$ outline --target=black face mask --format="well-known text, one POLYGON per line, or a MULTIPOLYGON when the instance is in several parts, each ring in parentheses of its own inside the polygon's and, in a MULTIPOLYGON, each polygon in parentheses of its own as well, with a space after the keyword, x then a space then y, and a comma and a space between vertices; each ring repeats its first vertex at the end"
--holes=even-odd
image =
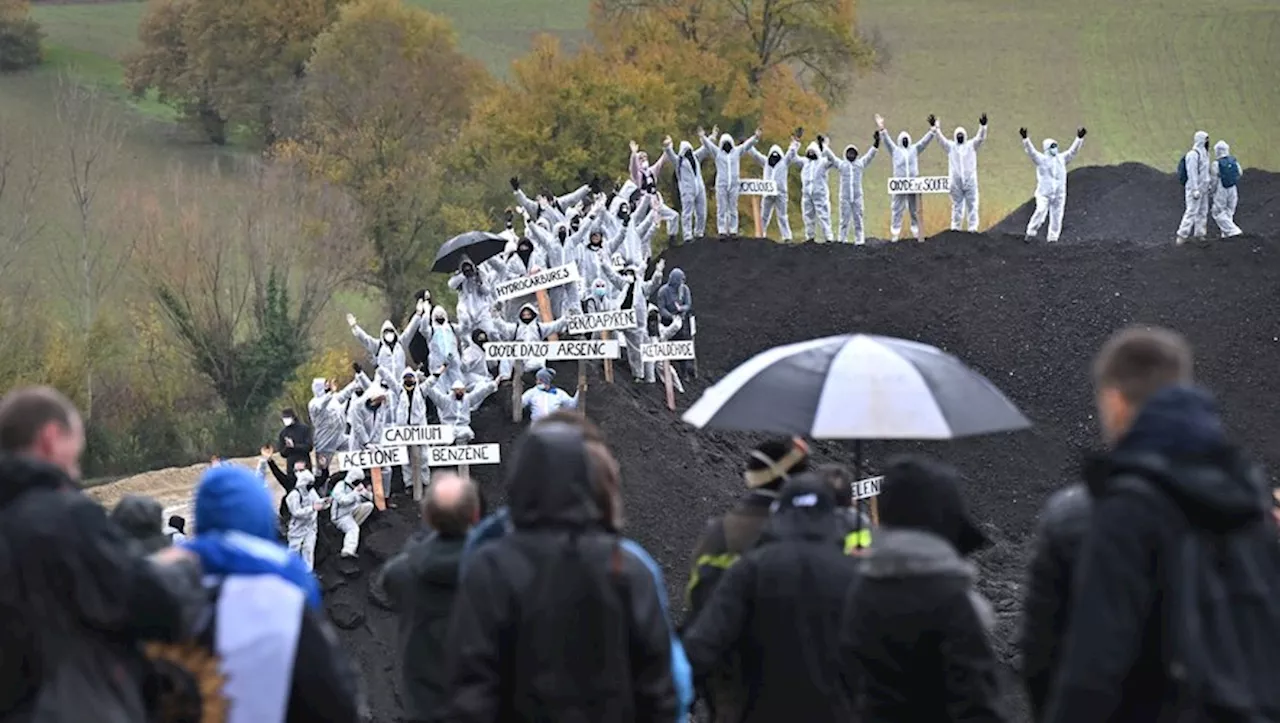
POLYGON ((568 233, 567 229, 561 228, 558 232, 558 237, 562 245, 566 241, 568 233))
POLYGON ((462 400, 465 396, 465 390, 455 390, 453 395, 456 400, 462 400))
POLYGON ((370 400, 365 403, 367 409, 371 411, 376 410, 379 405, 377 401, 370 400))
POLYGON ((469 277, 473 276, 475 273, 475 267, 469 264, 465 264, 467 265, 463 265, 461 270, 464 276, 469 277))
POLYGON ((858 158, 858 153, 856 149, 851 149, 845 153, 846 161, 853 162, 858 158))
POLYGON ((776 153, 769 155, 768 162, 771 167, 776 165, 781 159, 781 155, 776 153))
POLYGON ((589 240, 589 244, 594 248, 599 248, 602 246, 603 240, 601 236, 597 235, 593 235, 589 240))
POLYGON ((806 156, 809 160, 816 160, 818 157, 817 153, 813 152, 808 152, 807 151, 806 156))
POLYGON ((910 145, 910 139, 908 138, 903 138, 901 142, 902 147, 907 149, 910 145))
POLYGON ((486 336, 480 336, 473 340, 476 345, 482 347, 487 344, 488 340, 486 336))
POLYGON ((695 157, 692 151, 686 151, 682 156, 688 161, 690 165, 694 165, 695 161, 695 157))
POLYGON ((731 143, 725 142, 721 147, 724 152, 730 152, 733 147, 731 143))
POLYGON ((522 245, 517 248, 517 255, 527 264, 531 255, 533 250, 532 247, 522 245))
POLYGON ((412 380, 405 380, 403 385, 406 390, 412 391, 416 386, 416 381, 412 380))
POLYGON ((571 227, 572 231, 576 233, 580 230, 580 217, 575 217, 571 222, 571 227))
POLYGON ((525 324, 529 324, 533 323, 534 319, 532 316, 527 316, 522 314, 519 318, 521 322, 525 324))
POLYGON ((620 221, 625 224, 629 221, 630 217, 629 213, 625 211, 620 211, 618 215, 620 221))
POLYGON ((956 143, 960 144, 964 143, 966 139, 964 135, 965 134, 957 134, 956 139, 956 143))

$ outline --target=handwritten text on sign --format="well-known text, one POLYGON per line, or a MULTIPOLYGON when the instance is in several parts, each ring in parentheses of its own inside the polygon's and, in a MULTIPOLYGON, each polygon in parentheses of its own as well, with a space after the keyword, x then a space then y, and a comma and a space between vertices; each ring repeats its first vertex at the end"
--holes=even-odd
POLYGON ((621 354, 618 340, 591 340, 586 341, 534 342, 490 342, 485 346, 486 358, 490 360, 516 360, 533 358, 553 361, 587 359, 616 359, 621 354))
POLYGON ((888 194, 893 195, 911 195, 929 193, 950 193, 949 177, 943 176, 938 177, 892 178, 888 179, 888 194))
POLYGON ((757 179, 740 179, 739 184, 739 194, 751 196, 774 196, 778 195, 778 190, 777 185, 773 180, 757 179))
POLYGON ((854 499, 863 499, 873 497, 879 495, 881 491, 881 485, 883 481, 883 476, 878 476, 851 483, 852 490, 854 499))
POLYGON ((500 464, 500 444, 489 444, 465 446, 434 446, 428 448, 428 465, 432 467, 481 464, 500 464))
POLYGON ((636 324, 635 314, 634 310, 620 310, 614 311, 568 316, 567 332, 573 334, 579 334, 611 330, 617 330, 634 328, 636 324))
POLYGON ((667 360, 695 360, 695 350, 694 343, 692 340, 642 344, 642 361, 647 362, 653 362, 667 360))
POLYGON ((495 286, 498 300, 506 300, 580 280, 577 264, 568 264, 527 276, 523 276, 500 283, 495 286))
POLYGON ((418 426, 395 426, 384 428, 382 433, 381 444, 386 446, 399 445, 445 445, 452 444, 454 440, 454 427, 450 425, 422 425, 418 426))
POLYGON ((405 447, 401 446, 392 446, 388 447, 377 447, 365 450, 338 452, 331 463, 331 471, 346 471, 354 469, 368 469, 376 467, 389 467, 402 466, 409 463, 409 456, 405 447))

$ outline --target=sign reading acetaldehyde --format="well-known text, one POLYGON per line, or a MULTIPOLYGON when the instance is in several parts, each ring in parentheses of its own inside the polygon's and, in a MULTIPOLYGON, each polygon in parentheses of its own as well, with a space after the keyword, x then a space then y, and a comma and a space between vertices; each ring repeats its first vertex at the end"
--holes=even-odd
POLYGON ((430 467, 486 464, 497 464, 501 463, 500 445, 496 443, 478 445, 462 446, 432 446, 427 448, 427 460, 430 467))
POLYGON ((911 178, 895 177, 888 179, 888 194, 893 195, 912 195, 934 193, 950 193, 949 176, 940 177, 915 177, 911 178))
POLYGON ((330 468, 332 472, 340 472, 355 469, 369 469, 375 467, 391 467, 402 466, 409 463, 409 456, 405 447, 401 446, 391 446, 389 447, 379 447, 363 450, 339 452, 335 454, 330 468))
POLYGON ((581 280, 580 279, 577 263, 564 265, 530 275, 514 278, 496 285, 495 290, 498 300, 503 301, 581 280))
POLYGON ((618 340, 585 340, 581 341, 538 342, 490 342, 485 345, 486 359, 494 360, 544 359, 550 361, 589 359, 616 359, 620 354, 620 346, 618 340))
POLYGON ((415 426, 395 426, 383 428, 380 443, 385 446, 407 445, 411 446, 426 445, 447 445, 453 443, 455 430, 452 425, 419 425, 415 426))
POLYGON ((642 362, 654 362, 668 360, 692 360, 696 359, 694 343, 691 339, 687 341, 674 341, 644 344, 642 346, 642 362))

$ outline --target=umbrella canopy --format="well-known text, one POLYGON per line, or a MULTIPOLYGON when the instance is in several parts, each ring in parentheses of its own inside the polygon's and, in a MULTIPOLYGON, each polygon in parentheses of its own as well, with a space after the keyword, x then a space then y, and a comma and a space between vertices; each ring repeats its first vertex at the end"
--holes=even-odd
POLYGON ((908 439, 936 440, 1023 429, 1032 424, 990 381, 934 347, 906 340, 868 335, 843 335, 787 345, 765 351, 742 364, 709 389, 683 416, 684 421, 699 428, 777 433, 821 439, 879 440, 908 439))
POLYGON ((502 252, 507 242, 502 236, 482 231, 472 231, 454 237, 441 246, 431 269, 434 272, 453 273, 458 270, 462 255, 468 256, 474 263, 479 264, 502 252))

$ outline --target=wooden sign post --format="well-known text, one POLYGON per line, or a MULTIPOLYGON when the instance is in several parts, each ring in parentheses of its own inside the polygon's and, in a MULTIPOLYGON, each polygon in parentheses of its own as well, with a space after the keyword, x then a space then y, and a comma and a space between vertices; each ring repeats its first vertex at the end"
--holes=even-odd
POLYGON ((671 364, 669 360, 664 360, 662 363, 667 405, 670 411, 675 411, 676 407, 675 405, 674 390, 671 364))
POLYGON ((915 201, 916 215, 919 219, 916 236, 918 242, 923 242, 925 237, 925 219, 923 202, 925 194, 950 193, 950 176, 940 176, 938 177, 892 177, 888 179, 888 193, 892 196, 906 196, 915 201))
POLYGON ((586 398, 585 391, 587 384, 586 360, 579 359, 577 362, 577 397, 578 395, 577 407, 578 411, 585 416, 586 412, 586 398))
MULTIPOLYGON (((613 363, 611 359, 604 359, 604 372, 605 380, 609 385, 614 383, 613 363)), ((612 337, 612 331, 605 331, 601 333, 601 339, 608 340, 612 337)))
POLYGON ((415 447, 409 449, 410 455, 410 462, 413 490, 413 500, 421 502, 423 494, 423 485, 422 472, 420 464, 420 451, 415 447))
POLYGON ((521 421, 523 414, 523 410, 521 402, 523 393, 523 360, 517 360, 512 363, 513 368, 512 375, 512 421, 517 424, 521 421))
POLYGON ((755 234, 755 238, 762 238, 766 235, 762 225, 762 219, 761 210, 762 202, 761 197, 756 196, 751 198, 751 202, 754 222, 755 234))
POLYGON ((675 411, 675 407, 673 370, 671 366, 671 360, 696 360, 696 350, 692 340, 661 342, 643 344, 641 350, 642 361, 646 363, 662 363, 664 383, 666 389, 667 405, 671 411, 675 411))
MULTIPOLYGON (((541 317, 543 323, 549 324, 555 321, 551 308, 548 294, 546 290, 539 290, 535 294, 541 317)), ((551 341, 559 341, 559 334, 551 334, 546 338, 551 341)))
POLYGON ((766 179, 739 179, 739 196, 750 196, 753 217, 754 221, 755 237, 764 239, 766 230, 763 226, 762 217, 762 196, 776 197, 778 193, 777 185, 774 181, 766 179))
POLYGON ((374 467, 370 469, 374 498, 374 503, 377 510, 381 511, 385 511, 386 507, 386 501, 381 469, 380 467, 374 467))

